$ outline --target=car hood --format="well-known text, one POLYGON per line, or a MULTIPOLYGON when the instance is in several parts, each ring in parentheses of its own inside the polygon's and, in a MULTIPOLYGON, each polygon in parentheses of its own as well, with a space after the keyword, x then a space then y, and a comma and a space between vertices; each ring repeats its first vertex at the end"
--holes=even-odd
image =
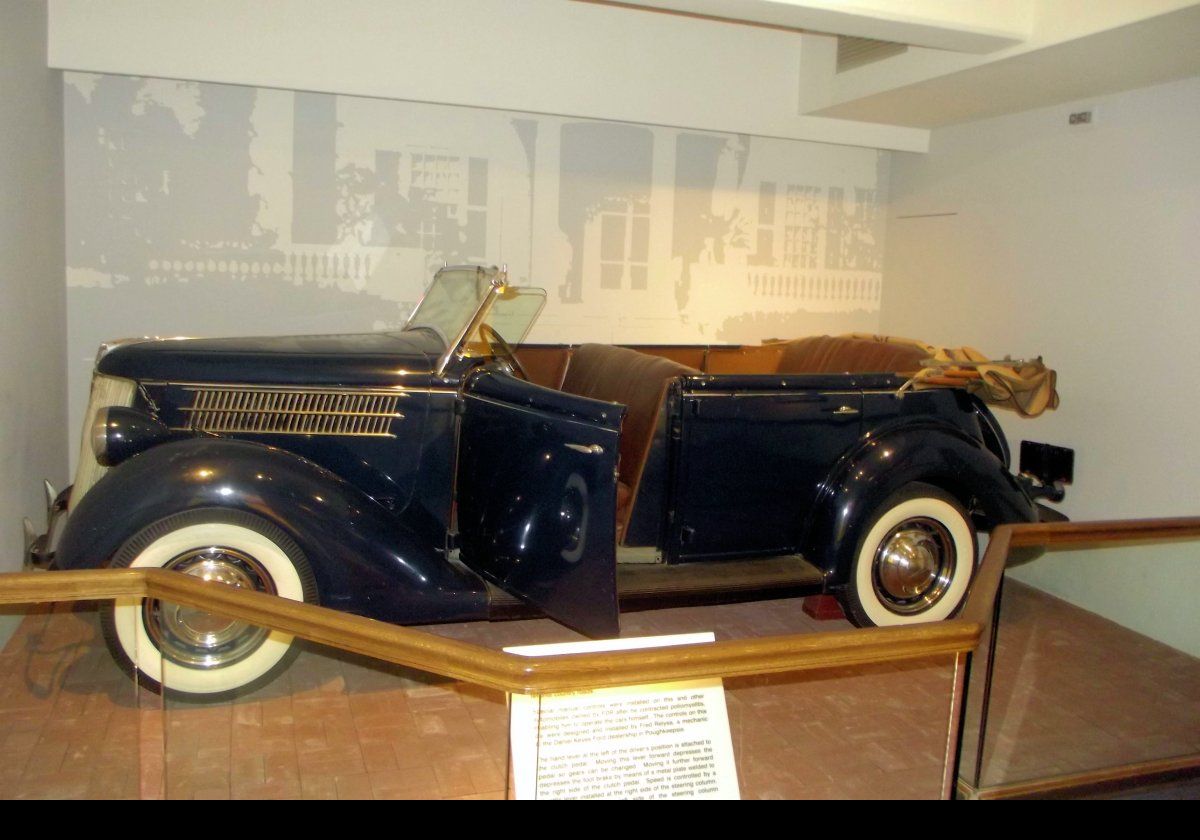
POLYGON ((390 386, 427 384, 444 346, 434 332, 421 329, 397 333, 198 339, 156 339, 124 343, 101 356, 97 363, 97 373, 130 379, 172 382, 251 383, 291 385, 390 386))

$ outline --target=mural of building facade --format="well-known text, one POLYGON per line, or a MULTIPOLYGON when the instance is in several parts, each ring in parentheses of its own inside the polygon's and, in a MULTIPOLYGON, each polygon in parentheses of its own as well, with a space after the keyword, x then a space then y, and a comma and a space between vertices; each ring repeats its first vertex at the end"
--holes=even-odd
POLYGON ((131 335, 213 335, 347 332, 399 328, 438 266, 458 263, 506 264, 519 283, 547 288, 549 302, 529 340, 720 343, 877 328, 880 296, 887 152, 803 142, 344 96, 69 72, 64 77, 67 183, 67 285, 73 427, 78 427, 92 358, 100 340, 131 335))

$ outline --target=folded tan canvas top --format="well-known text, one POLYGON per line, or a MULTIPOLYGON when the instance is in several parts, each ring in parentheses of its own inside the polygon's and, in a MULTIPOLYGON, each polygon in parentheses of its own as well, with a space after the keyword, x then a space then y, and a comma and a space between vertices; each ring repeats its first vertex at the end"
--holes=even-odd
POLYGON ((1059 398, 1056 388, 1056 372, 1045 365, 1040 357, 1033 359, 991 359, 973 347, 945 348, 910 339, 853 332, 842 337, 918 347, 925 352, 924 366, 905 387, 921 388, 936 387, 962 387, 992 405, 1013 410, 1025 417, 1034 417, 1059 406, 1059 398))

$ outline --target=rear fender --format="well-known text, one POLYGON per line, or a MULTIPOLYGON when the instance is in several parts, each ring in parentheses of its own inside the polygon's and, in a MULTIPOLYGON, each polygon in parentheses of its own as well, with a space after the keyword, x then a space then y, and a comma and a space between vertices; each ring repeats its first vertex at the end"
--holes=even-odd
POLYGON ((175 513, 204 507, 250 511, 278 525, 298 543, 314 571, 322 604, 394 623, 467 620, 487 617, 486 589, 480 578, 446 562, 443 546, 419 540, 396 516, 338 476, 288 452, 252 442, 209 438, 200 438, 163 444, 133 457, 109 471, 72 510, 58 548, 56 565, 63 570, 104 567, 125 541, 146 526, 175 513))
POLYGON ((979 510, 987 528, 998 524, 1038 521, 1035 507, 999 458, 977 441, 949 424, 926 420, 872 436, 837 463, 826 480, 802 531, 801 550, 805 557, 824 572, 829 586, 839 586, 845 582, 856 545, 879 505, 900 488, 914 481, 937 486, 959 499, 966 508, 979 510))

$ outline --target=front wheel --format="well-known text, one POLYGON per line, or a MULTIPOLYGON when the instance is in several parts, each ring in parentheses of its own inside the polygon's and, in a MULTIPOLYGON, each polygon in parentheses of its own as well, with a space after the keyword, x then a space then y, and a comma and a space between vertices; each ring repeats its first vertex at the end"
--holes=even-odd
MULTIPOLYGON (((109 648, 120 664, 137 670, 141 683, 178 697, 213 700, 230 698, 270 681, 289 664, 295 652, 292 636, 190 607, 153 599, 119 599, 102 612, 102 630, 109 648)), ((316 603, 317 595, 313 574, 298 546, 278 526, 245 511, 192 510, 171 516, 143 529, 124 544, 113 559, 112 568, 160 568, 288 599, 316 603)))
POLYGON ((941 620, 953 616, 965 598, 976 565, 977 551, 975 530, 966 511, 956 499, 933 485, 912 483, 885 500, 856 547, 843 599, 849 619, 859 626, 894 626, 941 620))

